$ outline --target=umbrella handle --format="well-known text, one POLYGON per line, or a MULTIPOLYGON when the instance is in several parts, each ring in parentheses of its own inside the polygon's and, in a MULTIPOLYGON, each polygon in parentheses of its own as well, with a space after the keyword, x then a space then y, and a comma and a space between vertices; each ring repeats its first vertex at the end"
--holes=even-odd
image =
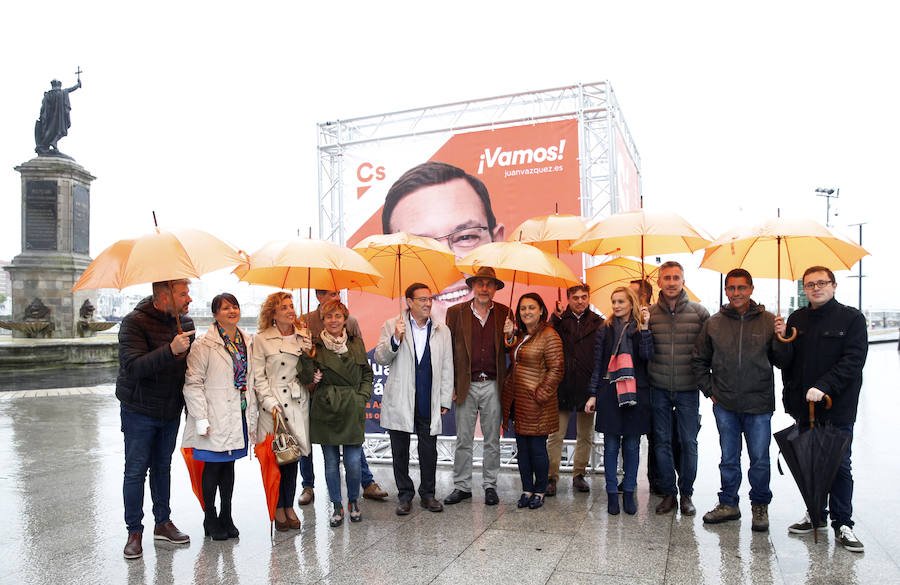
MULTIPOLYGON (((808 402, 809 408, 809 416, 810 428, 814 428, 815 418, 815 402, 808 402)), ((832 399, 826 394, 823 399, 825 403, 825 409, 827 410, 832 407, 832 399)))
POLYGON ((779 341, 786 343, 793 341, 797 337, 798 333, 796 327, 792 327, 790 336, 786 338, 781 336, 780 334, 775 334, 779 341))

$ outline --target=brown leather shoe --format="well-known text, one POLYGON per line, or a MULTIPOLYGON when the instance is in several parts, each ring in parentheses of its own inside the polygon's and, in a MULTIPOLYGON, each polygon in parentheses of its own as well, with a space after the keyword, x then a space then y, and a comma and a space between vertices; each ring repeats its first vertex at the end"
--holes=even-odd
POLYGON ((400 501, 396 508, 396 515, 401 516, 409 515, 411 511, 411 501, 407 500, 408 501, 400 501))
POLYGON ((663 499, 657 506, 655 510, 656 514, 663 515, 673 511, 676 506, 676 499, 674 495, 666 495, 663 499))
POLYGON ((132 532, 128 534, 128 539, 123 551, 125 559, 137 559, 142 557, 142 532, 132 532))
POLYGON ((288 527, 291 529, 298 530, 301 526, 301 522, 292 507, 288 508, 285 508, 285 513, 287 521, 288 527))
POLYGON ((164 540, 176 544, 186 544, 190 542, 190 537, 186 534, 182 532, 170 521, 165 523, 154 528, 154 540, 164 540))
POLYGON ((304 487, 298 499, 298 505, 302 506, 307 505, 314 501, 314 489, 311 487, 304 487))
POLYGON ((551 497, 556 496, 557 492, 557 479, 549 478, 545 493, 545 497, 551 497))
POLYGON ((433 497, 424 497, 426 498, 421 498, 420 503, 421 507, 435 513, 443 511, 443 504, 439 501, 433 497))
POLYGON ((389 494, 381 488, 377 482, 373 482, 364 488, 363 495, 364 499, 383 500, 388 497, 389 494))
POLYGON ((691 496, 681 495, 680 508, 682 515, 689 516, 694 516, 696 513, 696 509, 692 502, 691 496))
POLYGON ((590 492, 590 487, 582 474, 577 474, 573 479, 573 488, 580 492, 590 492))

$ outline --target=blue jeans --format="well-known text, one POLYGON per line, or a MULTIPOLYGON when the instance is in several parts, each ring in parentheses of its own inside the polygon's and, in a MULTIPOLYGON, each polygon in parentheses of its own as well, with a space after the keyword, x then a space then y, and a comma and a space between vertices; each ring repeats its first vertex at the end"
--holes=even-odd
POLYGON ((699 391, 680 391, 674 392, 652 388, 651 398, 653 413, 653 429, 658 477, 658 485, 663 494, 676 496, 680 490, 681 495, 692 496, 694 482, 696 478, 698 457, 697 437, 699 430, 699 391), (677 421, 678 441, 680 449, 679 474, 677 490, 675 480, 675 465, 672 452, 672 410, 674 406, 677 421))
POLYGON ((163 420, 138 413, 120 403, 121 429, 124 435, 125 459, 123 494, 125 512, 124 516, 128 532, 143 532, 143 515, 144 487, 148 469, 150 476, 150 488, 155 524, 160 525, 170 521, 170 482, 171 462, 181 419, 163 420))
MULTIPOLYGON (((851 442, 841 462, 840 466, 829 493, 829 502, 831 525, 835 530, 844 525, 852 528, 855 524, 852 520, 852 507, 853 483, 851 464, 851 454, 854 423, 848 424, 836 424, 832 427, 849 435, 851 442)), ((822 518, 826 517, 823 512, 822 518)))
POLYGON ((547 441, 548 435, 541 435, 533 436, 516 434, 517 460, 523 492, 544 494, 548 483, 549 459, 547 448, 547 441))
POLYGON ((713 403, 713 411, 719 433, 721 452, 721 461, 719 466, 721 479, 721 489, 718 495, 720 503, 731 506, 737 506, 739 501, 738 493, 742 480, 741 463, 742 439, 746 440, 750 464, 748 471, 748 477, 751 488, 749 494, 751 503, 755 505, 768 505, 773 497, 770 488, 770 461, 769 450, 771 439, 771 413, 757 414, 733 412, 713 403))
MULTIPOLYGON (((314 487, 315 477, 312 451, 309 455, 301 457, 300 462, 300 472, 302 479, 302 488, 314 487)), ((375 481, 367 463, 364 450, 360 448, 361 466, 361 484, 364 489, 375 481)))
POLYGON ((604 459, 606 491, 610 494, 618 494, 617 477, 617 470, 619 449, 621 442, 624 464, 623 492, 636 492, 636 487, 640 453, 640 435, 636 434, 616 435, 604 434, 604 459))
MULTIPOLYGON (((322 445, 325 464, 325 477, 330 499, 335 505, 342 505, 342 494, 340 480, 340 464, 341 456, 340 452, 341 446, 335 445, 322 445)), ((360 453, 363 448, 359 445, 343 445, 343 459, 348 501, 358 500, 360 490, 361 458, 360 453)))

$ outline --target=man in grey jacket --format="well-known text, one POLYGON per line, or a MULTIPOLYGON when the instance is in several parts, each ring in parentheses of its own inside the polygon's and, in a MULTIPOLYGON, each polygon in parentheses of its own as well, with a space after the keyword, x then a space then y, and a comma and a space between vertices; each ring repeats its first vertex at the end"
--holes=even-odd
POLYGON ((432 321, 430 316, 433 302, 432 292, 424 283, 413 283, 405 291, 407 308, 399 316, 387 320, 382 327, 378 344, 374 352, 374 360, 381 365, 390 366, 382 401, 380 424, 390 434, 394 476, 398 491, 397 516, 410 514, 415 485, 409 476, 409 458, 410 436, 414 431, 417 437, 420 472, 419 494, 421 506, 433 512, 441 512, 444 506, 435 497, 437 453, 436 439, 441 430, 441 416, 448 411, 451 405, 453 385, 453 363, 450 331, 445 324, 432 321))
POLYGON ((729 302, 705 322, 694 349, 691 365, 700 391, 713 400, 713 411, 720 437, 721 457, 720 468, 721 484, 717 505, 702 518, 705 523, 714 524, 741 518, 738 493, 741 483, 741 460, 742 440, 746 440, 750 464, 748 474, 752 512, 752 531, 767 532, 769 525, 767 507, 771 500, 769 447, 771 440, 771 418, 775 405, 773 365, 781 367, 775 334, 775 316, 750 298, 754 290, 751 273, 739 268, 730 271, 725 277, 725 293, 729 302))
POLYGON ((700 304, 689 300, 684 288, 684 275, 682 266, 678 262, 670 261, 661 265, 658 273, 659 299, 650 309, 650 329, 653 335, 654 356, 648 367, 653 413, 653 429, 659 488, 665 496, 656 508, 656 514, 667 514, 675 508, 677 493, 681 494, 681 511, 683 515, 693 515, 697 512, 691 500, 697 469, 697 436, 699 429, 699 393, 690 363, 694 345, 703 325, 709 317, 708 311, 700 304), (672 453, 672 411, 674 407, 677 422, 680 456, 678 486, 675 480, 675 466, 672 453))

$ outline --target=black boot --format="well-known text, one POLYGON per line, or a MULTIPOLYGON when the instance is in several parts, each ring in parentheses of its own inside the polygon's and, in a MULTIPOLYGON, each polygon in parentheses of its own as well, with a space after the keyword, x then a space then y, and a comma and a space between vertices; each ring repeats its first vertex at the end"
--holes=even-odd
POLYGON ((225 540, 228 538, 228 534, 222 526, 216 514, 215 506, 207 505, 204 512, 204 520, 203 524, 204 528, 205 536, 210 536, 214 540, 225 540))
POLYGON ((228 538, 235 538, 239 537, 239 531, 234 525, 231 513, 231 502, 221 502, 221 508, 218 520, 222 529, 226 534, 228 538))

